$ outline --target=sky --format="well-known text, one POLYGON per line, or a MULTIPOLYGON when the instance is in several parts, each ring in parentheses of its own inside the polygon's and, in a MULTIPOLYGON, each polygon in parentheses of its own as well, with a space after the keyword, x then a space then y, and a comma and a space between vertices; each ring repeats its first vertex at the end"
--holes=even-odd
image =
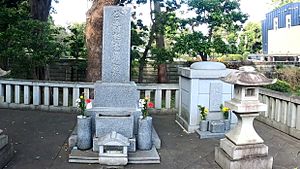
MULTIPOLYGON (((91 6, 91 2, 88 0, 60 0, 59 3, 53 3, 53 6, 56 12, 55 14, 51 14, 54 20, 56 25, 66 26, 72 23, 78 23, 85 22, 86 18, 86 13, 90 6, 91 6)), ((271 1, 272 0, 242 0, 240 1, 241 5, 241 10, 246 13, 248 13, 249 17, 248 22, 250 21, 255 22, 259 22, 264 19, 265 14, 269 12, 272 9, 270 5, 271 1)), ((145 13, 147 13, 148 8, 149 7, 145 6, 140 9, 145 13)))

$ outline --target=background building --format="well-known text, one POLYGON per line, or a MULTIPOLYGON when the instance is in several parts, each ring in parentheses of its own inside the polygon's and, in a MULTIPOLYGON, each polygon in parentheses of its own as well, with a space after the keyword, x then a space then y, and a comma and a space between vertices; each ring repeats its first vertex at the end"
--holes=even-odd
POLYGON ((262 21, 262 29, 263 53, 270 57, 274 60, 275 56, 277 61, 282 59, 286 60, 296 59, 300 54, 300 2, 296 3, 292 3, 285 5, 266 14, 266 19, 262 21))

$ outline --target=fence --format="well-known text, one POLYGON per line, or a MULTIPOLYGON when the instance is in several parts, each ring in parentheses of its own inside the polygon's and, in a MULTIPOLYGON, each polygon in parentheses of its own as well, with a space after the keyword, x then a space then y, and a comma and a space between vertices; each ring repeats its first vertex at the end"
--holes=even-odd
MULTIPOLYGON (((75 100, 78 99, 80 94, 83 92, 86 98, 93 98, 94 87, 94 83, 78 82, 38 81, 7 79, 0 79, 0 99, 1 97, 0 106, 2 108, 20 108, 51 111, 74 111, 76 108, 75 100)), ((268 112, 262 112, 258 119, 263 122, 288 134, 300 139, 300 97, 290 95, 266 89, 260 88, 260 100, 264 103, 268 105, 268 112)), ((172 110, 177 111, 179 104, 179 88, 178 84, 146 84, 136 84, 141 98, 149 95, 151 99, 155 104, 155 109, 168 111, 172 110)))
MULTIPOLYGON (((48 81, 17 80, 15 79, 0 79, 0 95, 2 99, 0 102, 0 108, 23 108, 43 110, 52 111, 73 111, 76 107, 76 98, 77 100, 82 92, 86 98, 93 98, 94 88, 94 83, 78 82, 70 82, 48 81)), ((155 109, 170 110, 174 110, 178 108, 179 93, 179 89, 178 84, 137 84, 139 94, 141 98, 146 96, 150 96, 151 100, 155 103, 155 109)))
POLYGON ((286 94, 283 93, 261 88, 260 91, 260 100, 268 106, 268 111, 266 112, 262 112, 260 116, 257 119, 273 127, 286 133, 299 139, 300 139, 300 97, 286 94))

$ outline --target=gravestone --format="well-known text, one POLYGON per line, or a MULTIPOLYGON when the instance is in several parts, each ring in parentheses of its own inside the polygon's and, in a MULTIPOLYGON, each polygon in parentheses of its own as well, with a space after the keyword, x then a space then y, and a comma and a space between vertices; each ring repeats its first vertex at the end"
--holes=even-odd
POLYGON ((180 94, 180 105, 178 114, 176 114, 176 121, 182 125, 188 132, 194 132, 199 129, 200 117, 200 112, 198 109, 198 105, 205 106, 209 111, 207 118, 210 121, 215 120, 219 120, 223 119, 223 115, 220 111, 220 105, 224 103, 224 101, 230 100, 233 96, 233 85, 227 84, 221 81, 220 78, 224 77, 234 70, 226 69, 226 66, 224 64, 217 62, 197 62, 188 67, 183 67, 179 68, 180 94))
POLYGON ((105 7, 104 13, 103 48, 102 63, 104 63, 102 66, 102 81, 96 82, 95 87, 95 99, 93 103, 93 107, 110 108, 121 108, 120 112, 128 110, 137 108, 137 102, 139 97, 136 85, 134 82, 130 82, 130 34, 131 26, 130 19, 131 15, 130 8, 113 6, 105 7))
MULTIPOLYGON (((148 154, 142 151, 136 150, 137 138, 136 140, 138 118, 141 116, 141 111, 138 107, 139 92, 135 83, 130 81, 130 40, 131 24, 130 20, 131 16, 130 8, 119 6, 105 6, 104 9, 103 40, 102 69, 102 80, 95 83, 95 97, 93 103, 93 108, 88 110, 88 114, 92 115, 92 119, 93 145, 92 152, 79 152, 83 155, 78 158, 78 150, 72 150, 68 160, 71 162, 75 162, 94 163, 97 157, 100 164, 113 165, 125 165, 128 163, 133 163, 130 157, 135 155, 140 156, 140 154, 145 155, 140 158, 143 160, 136 163, 153 163, 150 159, 159 159, 154 162, 157 163, 160 159, 156 150, 149 150, 148 154), (126 140, 126 145, 120 140, 126 140), (131 156, 127 156, 127 152, 130 152, 131 156), (119 147, 123 147, 122 151, 119 147)), ((153 140, 153 143, 158 143, 157 139, 149 138, 153 140)))

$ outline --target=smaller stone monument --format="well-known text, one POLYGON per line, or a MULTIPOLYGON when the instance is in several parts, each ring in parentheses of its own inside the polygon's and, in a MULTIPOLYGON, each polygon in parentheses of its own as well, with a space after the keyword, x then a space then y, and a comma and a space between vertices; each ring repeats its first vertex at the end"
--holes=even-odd
MULTIPOLYGON (((230 73, 236 70, 228 69, 223 63, 217 62, 196 62, 189 67, 179 68, 180 99, 179 111, 176 115, 176 121, 182 126, 189 132, 197 132, 201 138, 224 137, 225 126, 223 114, 220 111, 220 105, 225 103, 223 102, 229 100, 233 97, 233 85, 222 82, 220 78, 227 76, 230 73), (209 112, 207 117, 208 125, 201 125, 200 112, 197 105, 205 106, 203 107, 208 108, 209 112), (207 126, 206 129, 199 129, 199 125, 203 126, 207 126)), ((236 121, 235 117, 231 117, 230 115, 233 125, 236 121)))
POLYGON ((262 139, 256 132, 253 126, 253 121, 255 117, 259 116, 259 112, 266 111, 268 106, 259 102, 259 91, 258 86, 266 85, 275 83, 276 80, 267 79, 263 74, 256 72, 253 67, 245 66, 240 68, 238 72, 234 72, 222 79, 225 82, 235 85, 234 92, 234 97, 232 100, 225 102, 225 106, 229 107, 237 116, 238 122, 236 126, 232 130, 225 134, 225 138, 220 140, 220 147, 215 147, 215 161, 224 169, 272 169, 273 157, 268 156, 268 146, 264 145, 262 139))

